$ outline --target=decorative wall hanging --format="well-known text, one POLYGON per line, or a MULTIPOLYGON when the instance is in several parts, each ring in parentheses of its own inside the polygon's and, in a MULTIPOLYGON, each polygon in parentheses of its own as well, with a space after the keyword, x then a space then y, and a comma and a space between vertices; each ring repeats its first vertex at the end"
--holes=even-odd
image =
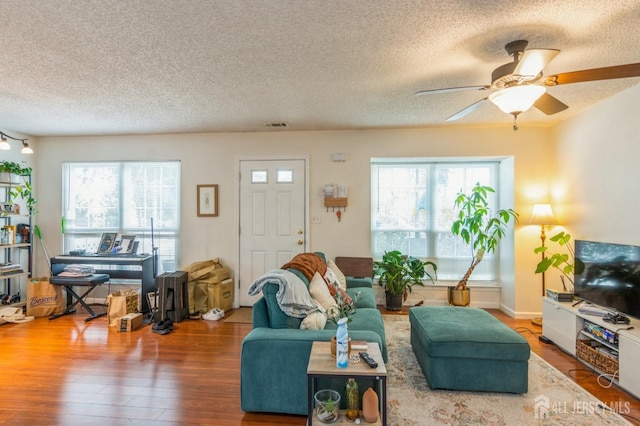
POLYGON ((218 185, 215 184, 205 185, 197 185, 197 216, 202 217, 218 217, 218 185))

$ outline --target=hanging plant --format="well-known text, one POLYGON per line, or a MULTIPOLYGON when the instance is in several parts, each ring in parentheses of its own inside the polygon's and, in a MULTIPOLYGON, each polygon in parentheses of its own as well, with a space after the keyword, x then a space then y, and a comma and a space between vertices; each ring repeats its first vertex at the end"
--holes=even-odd
POLYGON ((25 201, 29 216, 36 214, 35 207, 37 201, 33 196, 33 189, 29 178, 32 173, 32 167, 22 166, 20 163, 7 161, 0 161, 0 173, 9 173, 23 178, 24 183, 18 186, 10 188, 8 202, 12 206, 18 198, 25 201))

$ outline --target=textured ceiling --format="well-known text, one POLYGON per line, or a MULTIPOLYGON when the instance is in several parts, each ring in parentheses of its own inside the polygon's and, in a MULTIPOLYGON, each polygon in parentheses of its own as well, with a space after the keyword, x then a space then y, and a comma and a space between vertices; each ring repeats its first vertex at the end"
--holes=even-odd
MULTIPOLYGON (((511 126, 511 118, 489 103, 456 123, 444 123, 449 116, 486 95, 470 91, 415 97, 415 91, 445 87, 490 84, 492 69, 512 60, 503 49, 505 44, 516 39, 529 39, 529 47, 556 48, 562 52, 544 71, 550 74, 640 61, 640 2, 636 0, 546 0, 511 1, 287 0, 1 0, 0 5, 0 128, 35 136, 247 131, 266 130, 264 123, 287 122, 289 130, 501 125, 511 126)), ((555 124, 606 98, 639 83, 639 77, 601 82, 578 83, 549 88, 549 92, 571 107, 551 117, 533 109, 518 117, 520 127, 555 124)))

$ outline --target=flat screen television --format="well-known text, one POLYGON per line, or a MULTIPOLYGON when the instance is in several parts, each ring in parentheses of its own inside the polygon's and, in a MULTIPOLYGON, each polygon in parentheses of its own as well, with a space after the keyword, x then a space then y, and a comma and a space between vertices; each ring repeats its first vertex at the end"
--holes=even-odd
POLYGON ((581 274, 576 273, 574 278, 574 292, 576 296, 586 301, 607 309, 634 317, 640 318, 640 247, 636 246, 579 240, 575 240, 575 257, 583 262, 585 267, 581 274))

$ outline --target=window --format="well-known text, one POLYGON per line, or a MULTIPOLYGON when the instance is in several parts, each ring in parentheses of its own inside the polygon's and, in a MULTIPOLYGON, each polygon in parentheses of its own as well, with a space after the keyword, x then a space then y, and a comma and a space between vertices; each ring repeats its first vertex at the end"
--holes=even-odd
POLYGON ((83 249, 90 253, 96 253, 102 232, 114 232, 120 235, 133 235, 139 243, 138 253, 152 253, 153 245, 158 248, 158 273, 175 270, 177 265, 180 216, 180 162, 106 162, 64 163, 63 168, 63 185, 64 251, 83 249))
MULTIPOLYGON (((371 168, 372 174, 372 185, 371 232, 373 257, 379 260, 385 251, 398 250, 421 259, 434 261, 438 266, 438 280, 459 280, 470 264, 472 257, 472 248, 450 232, 455 215, 454 204, 456 196, 461 190, 467 192, 477 183, 492 186, 499 195, 498 174, 501 164, 497 161, 443 162, 417 159, 402 161, 395 159, 373 159, 371 168)), ((494 254, 487 254, 471 276, 472 281, 496 281, 498 274, 498 251, 494 254)), ((498 195, 491 198, 493 211, 498 205, 498 195)))

